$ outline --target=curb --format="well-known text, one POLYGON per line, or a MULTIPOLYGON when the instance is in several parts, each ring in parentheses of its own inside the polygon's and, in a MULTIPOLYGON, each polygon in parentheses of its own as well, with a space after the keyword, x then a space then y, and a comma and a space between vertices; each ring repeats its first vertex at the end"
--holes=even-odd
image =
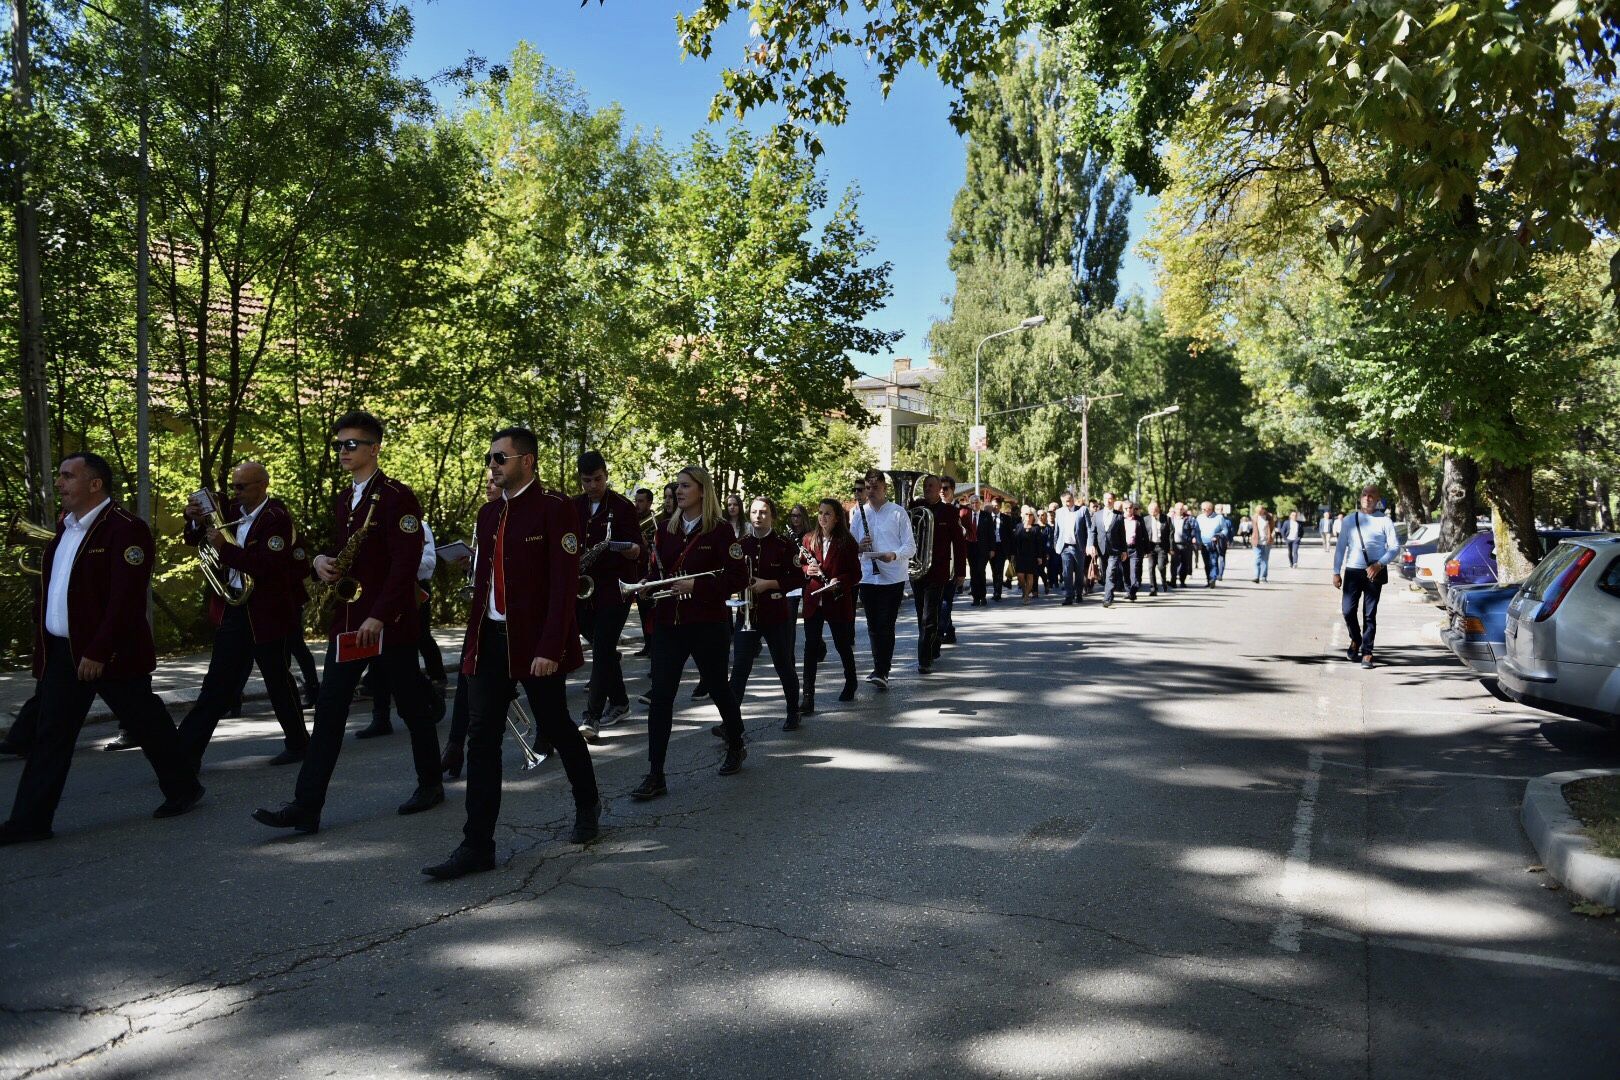
POLYGON ((1562 793, 1564 784, 1592 777, 1620 775, 1620 769, 1589 769, 1560 772, 1534 779, 1528 783, 1521 811, 1521 823, 1548 873, 1565 886, 1586 899, 1605 906, 1620 908, 1620 860, 1598 854, 1571 811, 1562 793))

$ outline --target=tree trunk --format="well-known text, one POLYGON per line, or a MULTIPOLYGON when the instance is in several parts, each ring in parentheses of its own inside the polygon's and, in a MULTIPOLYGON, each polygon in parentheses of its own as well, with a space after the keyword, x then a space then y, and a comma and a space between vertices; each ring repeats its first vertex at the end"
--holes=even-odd
POLYGON ((1473 459, 1447 454, 1443 463, 1440 550, 1450 551, 1476 532, 1477 513, 1476 488, 1479 482, 1479 467, 1473 459))
POLYGON ((1395 471, 1393 478, 1397 498, 1396 502, 1398 515, 1408 524, 1409 530, 1415 530, 1420 525, 1426 523, 1428 516, 1428 510, 1425 504, 1418 472, 1415 468, 1403 468, 1395 471))
POLYGON ((1482 471, 1482 491, 1492 506, 1498 579, 1505 582, 1523 581, 1540 557, 1539 541, 1536 534, 1532 493, 1532 470, 1529 465, 1510 467, 1492 466, 1482 471))
POLYGON ((1593 490, 1597 504, 1595 523, 1598 528, 1605 531, 1614 531, 1615 523, 1610 503, 1610 488, 1607 480, 1600 475, 1594 479, 1593 490))
MULTIPOLYGON (((41 245, 25 135, 18 139, 15 159, 11 165, 18 265, 20 368, 23 414, 23 453, 28 516, 37 523, 48 526, 55 521, 55 493, 51 478, 54 472, 50 444, 50 417, 43 323, 41 245)), ((12 105, 25 125, 32 111, 29 0, 12 0, 11 64, 13 71, 12 105)))

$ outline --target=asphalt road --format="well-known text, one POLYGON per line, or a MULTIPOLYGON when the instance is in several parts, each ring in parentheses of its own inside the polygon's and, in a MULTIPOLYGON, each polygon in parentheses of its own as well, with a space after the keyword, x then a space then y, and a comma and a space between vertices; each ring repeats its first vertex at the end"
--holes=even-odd
MULTIPOLYGON (((1134 604, 961 609, 960 643, 932 677, 900 676, 889 694, 824 706, 797 734, 783 734, 769 664, 758 666, 747 703, 752 752, 740 777, 718 777, 712 707, 682 700, 667 799, 640 805, 626 798, 645 768, 641 713, 596 753, 611 830, 587 851, 560 842, 572 810, 556 763, 519 775, 511 747, 497 872, 429 885, 416 872, 458 842, 461 798, 415 818, 393 813, 412 785, 404 736, 346 745, 319 836, 287 839, 249 821, 250 810, 288 797, 292 774, 262 766, 277 729, 262 715, 223 725, 204 772, 209 796, 195 813, 163 823, 147 816, 160 797, 139 755, 79 754, 52 843, 0 850, 0 1075, 93 1077, 466 1076, 849 1077, 1616 1077, 1620 1065, 1620 926, 1572 914, 1569 895, 1551 890, 1516 822, 1524 777, 1620 761, 1620 739, 1493 700, 1423 630, 1434 608, 1387 599, 1380 670, 1349 666, 1320 551, 1307 551, 1308 569, 1134 604)), ((4 798, 21 767, 0 763, 4 798)), ((639 693, 647 665, 627 662, 639 693)))

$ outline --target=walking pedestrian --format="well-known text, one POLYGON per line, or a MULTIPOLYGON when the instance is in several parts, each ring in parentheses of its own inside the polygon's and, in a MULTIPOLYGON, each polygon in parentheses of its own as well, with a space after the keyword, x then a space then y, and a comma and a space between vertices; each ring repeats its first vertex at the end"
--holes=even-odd
POLYGON ((1207 588, 1214 588, 1224 574, 1225 565, 1226 543, 1230 535, 1231 527, 1230 522, 1224 515, 1217 513, 1212 502, 1206 500, 1201 503, 1201 512, 1195 521, 1197 545, 1203 554, 1207 588))
POLYGON ((1256 507, 1251 524, 1254 553, 1254 583, 1262 583, 1268 581, 1269 571, 1269 556, 1275 533, 1275 524, 1268 508, 1263 504, 1256 507))
POLYGON ((1393 523, 1388 516, 1373 513, 1380 499, 1379 487, 1369 484, 1362 490, 1359 510, 1352 513, 1341 529, 1335 551, 1333 585, 1341 591, 1341 609, 1351 640, 1345 655, 1353 662, 1359 657, 1362 668, 1372 669, 1378 604, 1389 565, 1399 553, 1400 544, 1393 523))
POLYGON ((1297 569, 1303 530, 1303 526, 1299 512, 1295 510, 1290 512, 1288 519, 1282 524, 1282 538, 1288 549, 1290 569, 1297 569))

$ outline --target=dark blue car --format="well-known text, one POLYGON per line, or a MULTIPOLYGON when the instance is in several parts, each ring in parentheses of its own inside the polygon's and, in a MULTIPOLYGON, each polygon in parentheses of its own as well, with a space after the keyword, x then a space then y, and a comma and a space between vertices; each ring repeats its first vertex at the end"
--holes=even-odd
MULTIPOLYGON (((1487 530, 1478 533, 1463 543, 1445 564, 1446 582, 1448 589, 1463 585, 1493 584, 1499 581, 1494 545, 1495 541, 1494 533, 1487 530)), ((1537 533, 1540 544, 1540 554, 1544 555, 1564 539, 1592 535, 1589 530, 1547 529, 1537 533)))
POLYGON ((1508 608, 1519 588, 1518 584, 1459 586, 1451 590, 1446 599, 1451 621, 1441 635, 1445 643, 1459 659, 1479 674, 1485 676, 1495 676, 1497 661, 1505 652, 1506 623, 1508 608))

